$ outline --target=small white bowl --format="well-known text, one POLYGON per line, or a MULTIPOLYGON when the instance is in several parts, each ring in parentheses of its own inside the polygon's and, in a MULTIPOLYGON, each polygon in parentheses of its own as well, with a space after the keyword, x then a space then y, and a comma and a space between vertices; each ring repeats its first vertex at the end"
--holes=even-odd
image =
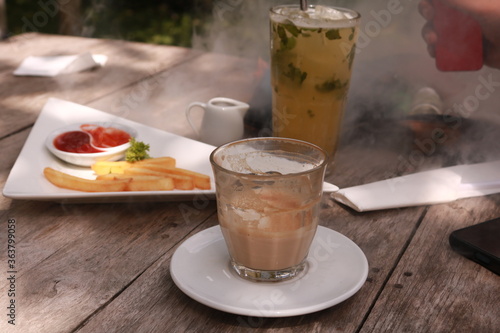
MULTIPOLYGON (((52 132, 45 140, 45 144, 49 151, 57 157, 66 162, 76 165, 88 167, 99 161, 116 161, 122 159, 125 155, 125 151, 130 147, 130 143, 128 142, 119 146, 108 148, 97 148, 105 151, 94 153, 73 153, 60 150, 54 146, 54 139, 62 133, 73 131, 81 131, 80 126, 84 124, 73 124, 58 129, 52 132)), ((105 127, 113 127, 125 131, 132 137, 136 137, 137 133, 135 130, 129 127, 118 123, 110 122, 88 122, 87 124, 105 127)))

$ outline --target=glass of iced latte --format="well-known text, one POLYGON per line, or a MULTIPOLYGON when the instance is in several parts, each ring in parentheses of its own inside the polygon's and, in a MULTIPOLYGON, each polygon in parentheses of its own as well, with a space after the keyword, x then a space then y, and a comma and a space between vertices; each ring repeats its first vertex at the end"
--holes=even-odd
POLYGON ((214 150, 210 157, 215 179, 219 223, 231 258, 231 265, 240 277, 256 281, 281 281, 295 277, 305 269, 307 255, 318 225, 318 214, 327 159, 327 155, 321 148, 306 142, 285 138, 252 138, 229 143, 214 150))
POLYGON ((349 9, 309 5, 306 11, 302 11, 298 5, 284 5, 273 7, 270 12, 271 36, 271 77, 273 108, 273 135, 298 139, 313 143, 325 149, 332 159, 337 147, 341 122, 347 98, 355 52, 360 16, 357 12, 349 9))

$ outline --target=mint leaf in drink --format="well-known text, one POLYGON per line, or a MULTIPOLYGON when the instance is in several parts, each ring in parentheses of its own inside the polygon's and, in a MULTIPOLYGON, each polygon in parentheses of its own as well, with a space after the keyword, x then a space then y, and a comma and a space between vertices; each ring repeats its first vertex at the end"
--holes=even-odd
POLYGON ((348 64, 349 69, 352 69, 352 67, 356 51, 356 44, 353 44, 352 47, 347 56, 348 64))
POLYGON ((289 63, 288 65, 288 69, 284 74, 284 76, 295 82, 299 83, 299 85, 303 83, 303 82, 307 77, 307 73, 300 70, 299 68, 295 67, 293 63, 289 63))
POLYGON ((282 26, 289 32, 289 33, 295 37, 299 37, 298 36, 301 32, 301 30, 294 25, 292 21, 287 20, 287 23, 282 26))
POLYGON ((283 47, 288 50, 289 50, 293 49, 296 45, 296 38, 294 37, 289 37, 288 40, 287 44, 283 47))
POLYGON ((276 31, 280 39, 282 45, 286 45, 288 41, 288 37, 285 30, 283 26, 279 25, 276 27, 276 31))
POLYGON ((281 48, 286 50, 290 50, 294 48, 296 44, 296 38, 292 36, 288 36, 285 29, 283 25, 278 25, 276 29, 278 35, 280 39, 281 48))
POLYGON ((351 41, 355 38, 354 37, 356 29, 354 28, 352 28, 351 31, 351 33, 348 38, 350 42, 351 41))
POLYGON ((342 89, 346 87, 348 83, 348 81, 343 82, 339 79, 331 79, 319 84, 315 85, 315 88, 318 92, 323 93, 330 92, 338 89, 342 89))
POLYGON ((329 29, 325 34, 326 38, 330 40, 334 40, 341 39, 340 33, 339 29, 329 29))

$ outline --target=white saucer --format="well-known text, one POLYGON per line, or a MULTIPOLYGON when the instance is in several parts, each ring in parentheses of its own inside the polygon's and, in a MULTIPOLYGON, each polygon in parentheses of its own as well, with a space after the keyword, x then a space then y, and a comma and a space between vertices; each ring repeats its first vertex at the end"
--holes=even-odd
POLYGON ((368 270, 368 262, 362 250, 353 242, 342 234, 327 228, 319 226, 308 256, 308 269, 300 276, 288 281, 275 283, 248 281, 239 277, 229 265, 229 257, 219 225, 207 229, 191 237, 179 246, 171 259, 170 272, 174 283, 186 294, 200 303, 219 310, 240 315, 260 317, 282 317, 300 315, 315 312, 335 305, 349 298, 361 288, 367 278, 368 270))

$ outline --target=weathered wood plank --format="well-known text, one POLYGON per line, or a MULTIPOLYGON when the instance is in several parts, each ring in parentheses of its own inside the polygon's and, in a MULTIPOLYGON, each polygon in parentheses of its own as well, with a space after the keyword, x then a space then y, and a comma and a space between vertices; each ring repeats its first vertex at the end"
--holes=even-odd
POLYGON ((171 249, 187 234, 209 216, 215 214, 215 205, 209 201, 204 209, 196 209, 197 215, 190 218, 183 219, 180 205, 194 206, 189 203, 126 204, 86 205, 60 205, 49 203, 38 203, 34 205, 29 202, 20 202, 10 209, 9 215, 17 220, 17 247, 19 270, 17 277, 18 300, 20 308, 15 332, 68 332, 75 328, 89 316, 115 297, 154 262, 171 249))
MULTIPOLYGON (((0 320, 0 332, 66 332, 78 326, 88 316, 97 311, 160 257, 174 246, 188 233, 208 217, 215 214, 215 203, 206 201, 150 204, 142 203, 87 205, 61 205, 49 202, 17 201, 2 197, 0 215, 1 258, 2 266, 6 267, 6 241, 7 219, 16 219, 16 264, 18 272, 16 276, 16 298, 18 309, 15 327, 7 324, 6 320, 0 320)), ((3 184, 29 131, 25 130, 0 141, 0 148, 6 158, 0 159, 1 173, 0 183, 3 184)), ((0 290, 6 290, 9 282, 5 279, 0 280, 0 290)), ((5 305, 8 300, 6 292, 0 295, 0 303, 5 305)))
MULTIPOLYGON (((0 236, 4 241, 7 219, 15 218, 19 270, 16 282, 19 309, 16 327, 8 326, 5 320, 0 321, 0 332, 101 332, 122 331, 145 332, 186 331, 222 332, 247 331, 292 332, 315 331, 371 332, 492 331, 499 326, 497 309, 499 285, 495 275, 451 251, 446 238, 452 230, 500 215, 500 195, 463 200, 444 205, 357 213, 334 202, 326 195, 323 200, 321 224, 343 233, 357 243, 367 255, 370 266, 368 281, 356 295, 341 304, 310 315, 271 319, 231 315, 204 306, 184 295, 174 284, 168 272, 171 256, 180 242, 191 235, 217 223, 215 203, 203 200, 190 202, 69 205, 0 199, 0 236)), ((12 86, 13 97, 0 89, 1 130, 8 128, 0 141, 0 150, 5 158, 0 159, 0 186, 4 182, 29 132, 19 128, 30 127, 46 98, 53 96, 64 98, 179 134, 193 136, 184 119, 184 109, 191 100, 205 101, 218 95, 248 100, 253 92, 255 63, 227 56, 193 53, 186 50, 131 43, 38 35, 24 35, 25 40, 0 43, 0 80, 12 86), (120 61, 93 72, 78 73, 77 79, 12 78, 10 73, 30 51, 37 48, 71 53, 83 49, 98 53, 108 52, 120 61)), ((463 126, 445 143, 436 144, 431 151, 423 151, 416 140, 429 140, 428 134, 414 133, 398 122, 382 121, 376 124, 369 122, 361 130, 347 131, 333 171, 328 180, 342 187, 356 185, 428 168, 450 165, 461 162, 477 162, 500 157, 498 125, 492 123, 463 126)), ((0 257, 4 268, 6 248, 0 248, 0 257)), ((3 292, 0 296, 0 307, 8 301, 3 292)), ((4 290, 9 282, 2 277, 0 290, 4 290)))
POLYGON ((0 125, 1 136, 7 135, 32 124, 48 98, 55 97, 83 104, 87 104, 94 100, 140 81, 149 76, 196 56, 197 52, 184 48, 134 43, 116 40, 104 40, 65 36, 57 36, 34 34, 25 34, 4 42, 0 42, 0 75, 3 87, 9 87, 9 89, 0 89, 0 110, 2 114, 0 125), (94 70, 58 76, 53 78, 37 77, 16 77, 12 73, 25 57, 32 55, 45 55, 78 54, 84 52, 90 52, 94 54, 103 54, 108 56, 108 62, 104 67, 94 70))
MULTIPOLYGON (((133 283, 133 287, 129 287, 105 308, 87 321, 77 332, 120 331, 146 332, 185 331, 190 324, 195 324, 194 332, 198 325, 196 317, 192 316, 188 319, 190 314, 194 311, 201 312, 208 314, 217 312, 195 302, 183 294, 175 285, 170 277, 169 268, 170 257, 175 251, 171 250, 156 262, 133 283)), ((208 222, 200 226, 187 235, 186 238, 216 223, 216 218, 212 217, 208 222)))
POLYGON ((452 251, 448 241, 449 234, 454 230, 500 216, 500 195, 494 195, 486 197, 466 199, 445 205, 432 206, 419 227, 416 234, 388 282, 361 332, 497 332, 500 324, 498 296, 500 292, 500 284, 497 275, 452 251))
MULTIPOLYGON (((180 135, 193 138, 198 138, 187 121, 185 114, 186 107, 192 102, 205 102, 214 97, 227 97, 247 102, 251 99, 258 81, 256 76, 257 62, 251 59, 244 59, 222 54, 204 53, 158 74, 147 78, 139 83, 98 99, 87 105, 135 121, 180 135)), ((199 128, 203 114, 203 110, 194 108, 191 113, 194 124, 199 128)))
MULTIPOLYGON (((29 134, 30 130, 25 130, 6 138, 0 140, 0 151, 2 155, 0 159, 0 186, 3 190, 4 185, 11 170, 29 134)), ((7 210, 9 206, 11 201, 1 195, 0 200, 0 210, 3 211, 7 210)))
MULTIPOLYGON (((113 328, 123 329, 127 328, 135 332, 189 331, 220 332, 233 332, 236 326, 239 331, 253 330, 279 332, 331 331, 333 327, 342 332, 356 332, 384 284, 387 277, 397 263, 402 251, 414 232, 418 220, 424 209, 423 207, 407 209, 359 214, 337 205, 326 194, 323 200, 321 224, 345 234, 357 243, 367 255, 370 266, 368 281, 357 294, 350 299, 334 307, 309 315, 284 318, 258 318, 228 314, 204 306, 186 296, 174 286, 168 271, 168 267, 173 251, 169 252, 104 309, 91 318, 78 332, 82 333, 86 332, 107 331, 113 328)), ((378 168, 360 168, 358 173, 350 173, 354 156, 361 165, 367 165, 365 159, 370 158, 366 151, 351 151, 342 154, 343 160, 337 164, 335 175, 340 181, 361 181, 372 176, 378 168)), ((214 216, 196 231, 216 224, 217 220, 214 216)), ((380 163, 378 171, 385 170, 390 164, 380 163)))
MULTIPOLYGON (((282 318, 258 318, 228 314, 209 308, 192 300, 175 287, 168 271, 169 261, 173 252, 169 253, 140 277, 125 291, 103 310, 90 319, 78 332, 108 331, 113 328, 118 330, 126 328, 136 332, 186 331, 223 332, 233 332, 236 326, 240 330, 260 329, 259 331, 276 332, 330 331, 332 327, 344 332, 356 332, 383 284, 388 271, 392 268, 399 254, 394 248, 401 245, 395 243, 404 243, 404 235, 397 234, 399 228, 394 228, 394 235, 387 238, 383 247, 377 239, 386 235, 372 233, 372 244, 362 243, 359 239, 366 239, 366 230, 373 229, 385 230, 384 225, 390 223, 382 218, 378 221, 358 219, 347 220, 345 224, 350 226, 350 231, 345 227, 338 224, 336 230, 344 230, 348 233, 357 233, 358 243, 367 253, 371 253, 369 260, 372 266, 369 276, 369 280, 354 297, 336 306, 310 315, 282 318), (369 248, 379 247, 376 252, 369 248), (365 231, 353 232, 361 229, 365 231), (376 222, 382 222, 381 226, 376 222)), ((217 222, 213 220, 203 226, 203 228, 213 225, 217 222)), ((400 224, 402 229, 409 224, 400 224)), ((414 211, 409 213, 414 216, 414 211)))

